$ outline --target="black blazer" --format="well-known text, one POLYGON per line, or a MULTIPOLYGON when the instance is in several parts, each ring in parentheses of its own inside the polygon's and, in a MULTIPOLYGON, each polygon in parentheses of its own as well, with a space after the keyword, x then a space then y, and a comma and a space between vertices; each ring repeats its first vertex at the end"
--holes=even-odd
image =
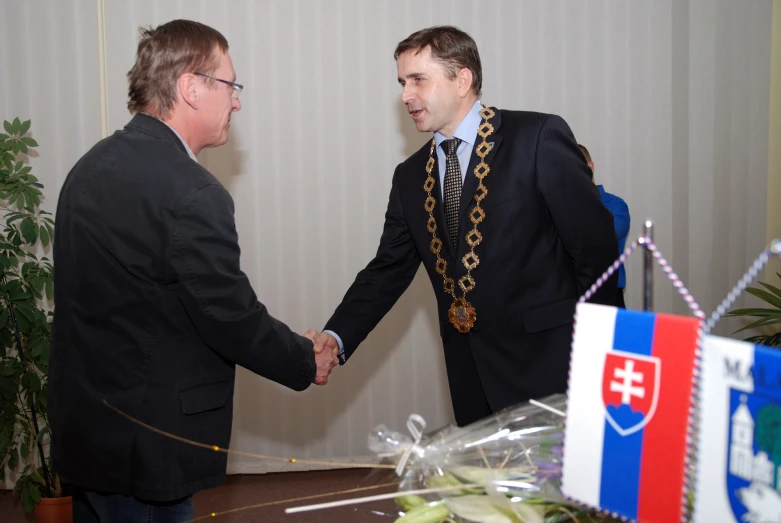
POLYGON ((189 158, 182 143, 166 124, 140 113, 122 130, 95 145, 71 170, 62 188, 57 209, 54 254, 56 303, 49 375, 49 397, 54 467, 65 479, 87 489, 128 494, 150 501, 172 501, 221 483, 225 478, 226 454, 183 444, 131 423, 102 404, 103 399, 132 416, 155 427, 198 442, 227 447, 230 440, 235 369, 236 364, 296 390, 304 390, 314 379, 316 368, 311 343, 268 314, 239 266, 240 254, 231 197, 215 177, 189 158))
MULTIPOLYGON (((484 395, 492 411, 553 392, 564 392, 566 385, 574 308, 576 301, 619 255, 612 216, 602 203, 597 189, 591 181, 588 167, 567 124, 558 116, 495 109, 494 132, 488 139, 494 145, 486 160, 491 170, 484 180, 488 193, 481 204, 486 216, 478 228, 484 238, 475 251, 481 263, 472 273, 477 286, 466 297, 476 307, 477 321, 469 335, 461 335, 448 322, 447 311, 453 299, 444 292, 442 276, 435 271, 436 256, 428 250, 433 236, 427 229, 424 185, 430 142, 397 167, 394 176, 382 235, 376 256, 358 275, 325 328, 337 332, 344 344, 346 360, 388 311, 411 282, 422 260, 435 290, 451 394, 457 422, 462 426, 486 414, 475 407, 475 397, 484 395)), ((463 236, 473 226, 468 216, 475 204, 474 196, 478 182, 473 173, 479 158, 473 153, 462 191, 459 241, 456 254, 450 245, 435 164, 435 213, 448 273, 456 282, 466 271, 460 259, 470 250, 463 236)), ((616 280, 612 277, 593 301, 614 305, 616 280)))

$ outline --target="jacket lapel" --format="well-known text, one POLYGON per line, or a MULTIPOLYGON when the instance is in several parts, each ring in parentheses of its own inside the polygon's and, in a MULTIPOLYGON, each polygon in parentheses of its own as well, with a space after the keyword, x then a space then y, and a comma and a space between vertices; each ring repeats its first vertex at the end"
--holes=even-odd
MULTIPOLYGON (((478 146, 482 143, 483 139, 478 133, 475 146, 472 152, 468 169, 466 173, 459 206, 459 214, 461 229, 459 232, 459 247, 467 231, 471 229, 471 220, 465 219, 464 215, 474 199, 478 184, 478 180, 474 173, 474 171, 480 160, 475 151, 478 146)), ((493 144, 490 151, 484 161, 492 168, 492 161, 502 142, 502 136, 499 131, 501 124, 501 116, 498 109, 492 108, 495 115, 489 122, 494 128, 494 132, 486 138, 488 142, 493 144)), ((489 173, 484 179, 486 188, 490 191, 490 184, 491 174, 489 173)))

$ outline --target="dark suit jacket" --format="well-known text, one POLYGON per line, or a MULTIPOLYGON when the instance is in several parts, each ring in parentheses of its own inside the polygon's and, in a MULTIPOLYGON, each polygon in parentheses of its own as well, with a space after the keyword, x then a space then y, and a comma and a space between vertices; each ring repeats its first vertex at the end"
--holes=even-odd
MULTIPOLYGON (((375 258, 360 272, 325 328, 335 331, 343 341, 346 360, 407 288, 422 260, 436 294, 450 390, 457 422, 463 426, 489 413, 479 406, 487 402, 492 412, 532 398, 566 390, 572 327, 575 302, 619 255, 611 214, 603 205, 569 127, 559 116, 495 110, 494 133, 487 139, 495 145, 486 159, 491 171, 483 181, 488 193, 481 204, 486 216, 478 228, 484 239, 475 251, 481 263, 472 273, 477 287, 466 296, 476 309, 477 323, 468 335, 459 334, 448 322, 447 311, 453 299, 443 291, 443 279, 435 270, 436 257, 429 249, 432 237, 427 228, 424 185, 430 141, 395 169, 382 237, 375 258)), ((449 274, 456 282, 466 271, 460 259, 470 250, 463 236, 472 226, 468 215, 475 205, 474 196, 478 182, 473 173, 478 157, 473 153, 462 191, 459 241, 456 254, 450 247, 438 179, 432 193, 438 199, 434 213, 449 274)), ((610 279, 593 301, 615 304, 615 278, 610 279)))
POLYGON ((54 258, 56 304, 49 376, 49 396, 54 468, 66 479, 86 489, 128 494, 150 501, 174 500, 221 483, 225 479, 226 454, 183 444, 131 423, 102 404, 103 400, 154 427, 200 442, 227 448, 231 434, 235 364, 299 391, 312 383, 316 370, 311 343, 269 315, 253 291, 239 264, 240 254, 231 197, 215 177, 189 158, 181 141, 164 123, 145 115, 136 115, 125 128, 97 144, 73 167, 62 188, 57 209, 54 258))

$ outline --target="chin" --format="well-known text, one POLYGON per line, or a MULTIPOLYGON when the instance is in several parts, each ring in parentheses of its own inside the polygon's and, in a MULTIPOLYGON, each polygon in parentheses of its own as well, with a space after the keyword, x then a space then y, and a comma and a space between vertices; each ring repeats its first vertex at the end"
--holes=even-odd
POLYGON ((415 122, 416 129, 420 132, 422 133, 426 132, 430 132, 430 126, 423 122, 415 122))

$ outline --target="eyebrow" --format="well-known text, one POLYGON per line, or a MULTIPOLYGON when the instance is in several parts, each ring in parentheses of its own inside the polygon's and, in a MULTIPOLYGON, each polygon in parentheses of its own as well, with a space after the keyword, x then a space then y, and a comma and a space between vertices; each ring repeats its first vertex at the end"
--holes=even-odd
POLYGON ((408 74, 404 77, 398 77, 397 79, 400 84, 403 80, 410 78, 419 77, 426 77, 426 73, 414 72, 408 74))

